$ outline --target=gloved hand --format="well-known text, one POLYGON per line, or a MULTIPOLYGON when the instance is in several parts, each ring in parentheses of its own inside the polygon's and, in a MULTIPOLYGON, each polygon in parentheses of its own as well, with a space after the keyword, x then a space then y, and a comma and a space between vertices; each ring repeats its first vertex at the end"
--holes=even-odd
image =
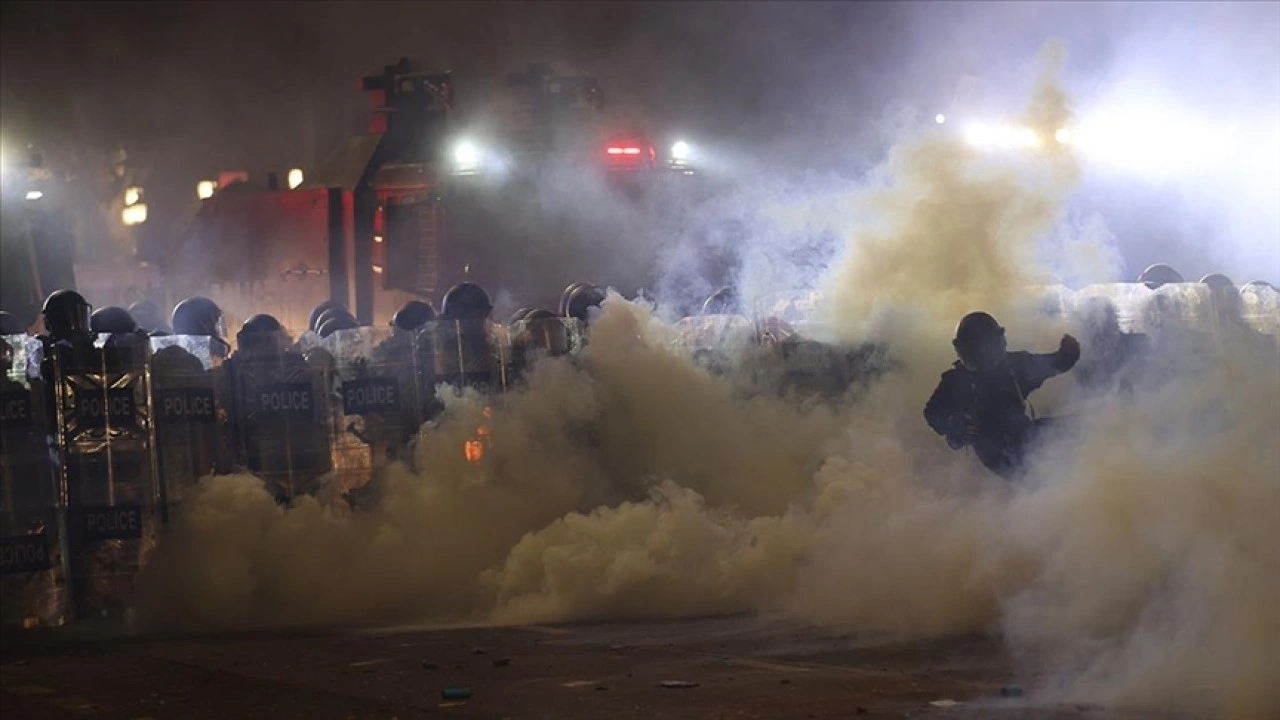
POLYGON ((1064 334, 1060 342, 1058 353, 1063 371, 1069 370, 1079 359, 1081 352, 1080 344, 1074 337, 1068 334, 1064 334))

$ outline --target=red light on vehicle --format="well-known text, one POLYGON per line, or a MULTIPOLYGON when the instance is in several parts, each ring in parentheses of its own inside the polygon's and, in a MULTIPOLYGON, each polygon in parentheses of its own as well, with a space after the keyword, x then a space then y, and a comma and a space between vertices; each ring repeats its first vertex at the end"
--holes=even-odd
POLYGON ((623 148, 619 147, 608 147, 606 152, 610 155, 619 155, 623 154, 623 148))
POLYGON ((628 146, 624 147, 612 146, 607 148, 606 152, 610 155, 632 155, 632 156, 641 154, 640 148, 628 146))

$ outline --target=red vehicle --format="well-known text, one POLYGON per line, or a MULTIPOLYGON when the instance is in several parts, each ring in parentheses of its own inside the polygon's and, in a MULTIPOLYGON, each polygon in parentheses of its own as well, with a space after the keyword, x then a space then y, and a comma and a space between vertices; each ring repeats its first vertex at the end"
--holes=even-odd
POLYGON ((646 284, 655 244, 640 237, 654 232, 653 211, 678 193, 687 196, 694 172, 689 144, 679 139, 664 149, 637 132, 613 132, 602 110, 604 98, 594 78, 566 75, 544 65, 531 65, 505 76, 498 90, 463 112, 457 108, 452 74, 423 72, 404 60, 360 81, 372 104, 368 133, 348 138, 295 188, 281 188, 275 176, 260 186, 232 176, 200 189, 207 195, 166 269, 166 285, 183 293, 216 296, 233 320, 268 311, 294 331, 305 328, 309 310, 325 298, 345 303, 364 323, 384 324, 401 304, 414 297, 436 301, 448 287, 467 278, 487 288, 501 310, 530 305, 553 307, 562 287, 583 279, 632 291, 646 284))

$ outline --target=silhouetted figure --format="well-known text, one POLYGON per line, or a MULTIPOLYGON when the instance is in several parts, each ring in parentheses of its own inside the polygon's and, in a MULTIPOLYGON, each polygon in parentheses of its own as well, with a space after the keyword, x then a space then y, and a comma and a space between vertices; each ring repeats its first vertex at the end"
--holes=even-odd
POLYGON ((1015 475, 1023 465, 1028 449, 1050 420, 1029 418, 1027 396, 1050 378, 1070 370, 1080 357, 1080 345, 1071 335, 1064 335, 1056 353, 1036 354, 1023 351, 1008 352, 1004 330, 992 316, 984 312, 974 312, 964 317, 957 327, 953 345, 959 358, 952 369, 946 371, 924 410, 926 421, 933 430, 944 437, 953 449, 972 447, 980 461, 991 471, 1004 477, 1015 475))

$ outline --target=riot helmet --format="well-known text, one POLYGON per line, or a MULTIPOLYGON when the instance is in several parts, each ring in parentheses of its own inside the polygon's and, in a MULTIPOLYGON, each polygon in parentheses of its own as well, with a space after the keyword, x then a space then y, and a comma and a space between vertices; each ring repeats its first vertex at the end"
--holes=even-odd
POLYGON ((461 282, 446 292, 442 301, 441 317, 449 321, 466 320, 482 320, 488 318, 493 308, 489 295, 478 285, 468 282, 461 282))
POLYGON ((358 326, 358 324, 353 315, 343 306, 338 305, 328 309, 319 314, 316 319, 314 330, 318 333, 320 328, 328 321, 335 318, 342 318, 348 320, 358 326))
POLYGON ((411 300, 403 305, 395 314, 390 322, 394 328, 405 331, 414 331, 435 319, 436 313, 430 303, 419 300, 411 300))
POLYGON ((963 317, 956 328, 953 346, 962 364, 968 369, 977 371, 991 369, 1000 363, 1007 347, 1004 328, 988 313, 979 311, 970 313, 963 317))
POLYGON ((90 318, 90 328, 94 333, 107 334, 125 334, 135 332, 138 328, 134 319, 126 309, 116 306, 107 306, 94 311, 90 318))
POLYGON ((174 309, 170 320, 174 334, 222 338, 226 335, 222 310, 215 302, 205 297, 195 296, 181 301, 174 309))
POLYGON ((132 303, 127 309, 130 316, 135 320, 138 327, 151 332, 159 331, 163 332, 168 330, 165 319, 157 306, 149 300, 143 300, 132 303))
POLYGON ((599 287, 584 283, 571 293, 566 303, 565 316, 585 322, 589 319, 589 310, 594 307, 598 308, 602 305, 606 298, 605 292, 599 287))
POLYGON ((739 315, 743 314, 735 291, 732 287, 726 286, 717 290, 705 300, 701 311, 701 315, 739 315))
POLYGON ((275 317, 268 314, 256 314, 245 321, 236 336, 238 346, 241 351, 278 351, 282 349, 284 344, 284 332, 283 327, 275 317))
POLYGON ((317 332, 321 338, 327 338, 334 333, 338 331, 358 328, 359 325, 356 320, 348 315, 339 314, 328 318, 322 322, 317 332))
POLYGON ((345 312, 349 312, 343 304, 332 300, 325 300, 316 306, 311 312, 308 323, 308 329, 314 332, 318 331, 320 324, 322 315, 328 311, 334 309, 339 309, 345 312))
POLYGON ((579 288, 590 283, 578 282, 574 282, 567 286, 562 292, 558 306, 558 314, 562 317, 568 317, 568 304, 570 299, 579 288))
POLYGON ((1219 273, 1212 273, 1204 276, 1200 279, 1200 283, 1208 286, 1213 292, 1225 291, 1235 292, 1235 286, 1231 279, 1223 274, 1219 273))
POLYGON ((42 310, 46 328, 53 339, 62 339, 78 334, 90 333, 90 316, 92 308, 79 293, 69 290, 58 290, 47 297, 42 310))
POLYGON ((0 311, 0 335, 12 335, 25 334, 26 328, 22 322, 14 315, 6 311, 0 311))
POLYGON ((1148 288, 1154 290, 1165 284, 1178 283, 1184 282, 1183 276, 1166 264, 1158 263, 1150 266, 1144 270, 1138 278, 1138 282, 1144 283, 1148 288))
POLYGON ((522 307, 513 314, 508 321, 508 325, 516 325, 523 321, 532 310, 531 308, 526 307, 522 307))

